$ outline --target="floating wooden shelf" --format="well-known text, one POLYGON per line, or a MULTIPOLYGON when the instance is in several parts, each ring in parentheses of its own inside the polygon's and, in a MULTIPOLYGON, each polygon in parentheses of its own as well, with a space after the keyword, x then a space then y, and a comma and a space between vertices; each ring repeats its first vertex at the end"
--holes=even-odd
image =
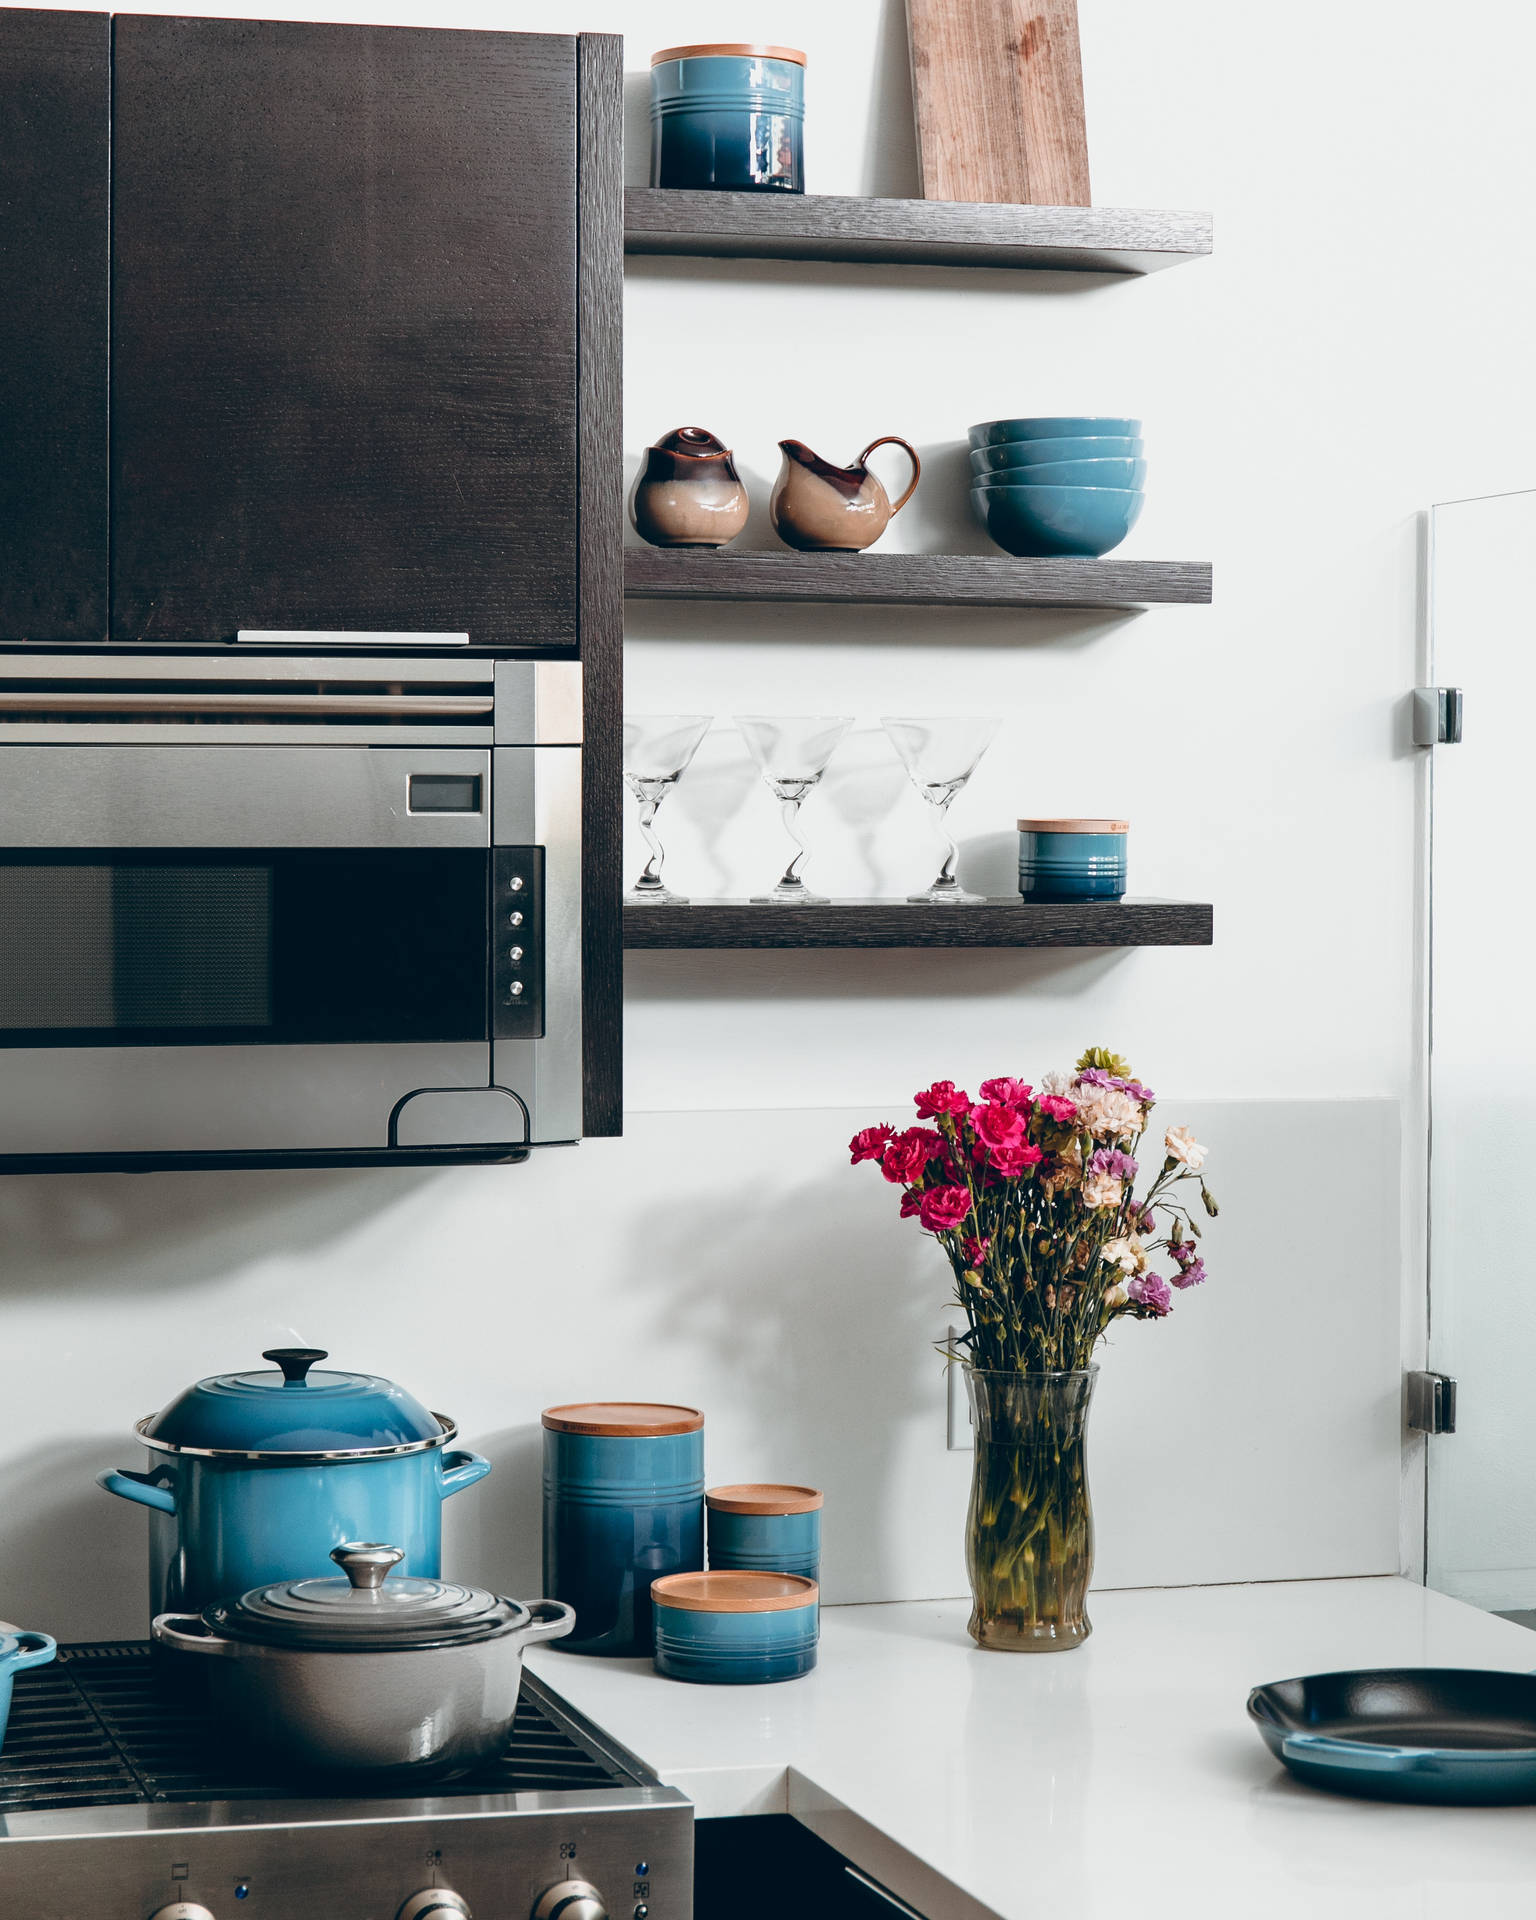
POLYGON ((727 193, 630 187, 625 194, 625 249, 638 254, 1004 268, 1139 275, 1210 254, 1213 224, 1209 214, 1088 207, 1048 207, 814 195, 727 193))
POLYGON ((984 555, 765 552, 631 547, 624 551, 624 591, 629 598, 704 600, 747 600, 1001 607, 1135 607, 1157 603, 1209 604, 1213 594, 1210 563, 1073 559, 1022 559, 984 555))
POLYGON ((888 899, 836 900, 821 906, 758 905, 739 900, 700 900, 686 906, 625 906, 622 941, 626 949, 772 948, 1073 947, 1189 946, 1213 943, 1213 910, 1210 905, 1150 899, 1070 904, 1027 904, 1014 895, 973 906, 933 906, 888 899))

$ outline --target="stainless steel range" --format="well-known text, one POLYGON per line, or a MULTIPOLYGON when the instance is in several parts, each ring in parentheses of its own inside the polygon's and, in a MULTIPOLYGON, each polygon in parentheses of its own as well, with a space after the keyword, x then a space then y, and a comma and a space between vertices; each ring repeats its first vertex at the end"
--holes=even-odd
POLYGON ((413 1799, 360 1790, 353 1797, 311 1797, 231 1742, 166 1661, 138 1642, 62 1647, 57 1663, 18 1676, 0 1768, 0 1914, 11 1920, 463 1920, 692 1920, 692 1804, 528 1675, 506 1753, 489 1767, 413 1799))

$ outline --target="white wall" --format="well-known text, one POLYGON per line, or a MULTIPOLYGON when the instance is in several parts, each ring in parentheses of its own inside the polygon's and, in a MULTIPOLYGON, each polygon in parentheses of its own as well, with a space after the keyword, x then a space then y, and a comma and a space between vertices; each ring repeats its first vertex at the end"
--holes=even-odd
MULTIPOLYGON (((1124 553, 1215 560, 1216 606, 1115 615, 634 606, 629 701, 635 710, 823 710, 860 717, 846 760, 807 815, 830 888, 903 891, 932 864, 921 811, 869 730, 880 712, 998 710, 1005 729, 955 813, 971 880, 1003 885, 1018 813, 1122 810, 1131 820, 1134 888, 1216 902, 1214 948, 1117 954, 643 955, 628 963, 629 1137, 505 1173, 47 1179, 3 1183, 5 1335, 16 1376, 0 1407, 0 1608, 78 1633, 132 1627, 138 1528, 88 1486, 129 1421, 201 1371, 238 1362, 289 1329, 415 1385, 503 1456, 454 1536, 471 1569, 524 1577, 535 1523, 527 1432, 539 1403, 583 1392, 695 1392, 709 1401, 719 1471, 791 1471, 837 1488, 832 1597, 955 1590, 965 1462, 945 1455, 926 1338, 942 1320, 943 1272, 843 1162, 849 1121, 891 1109, 932 1076, 1048 1068, 1092 1041, 1119 1046, 1177 1110, 1207 1114, 1226 1211, 1212 1240, 1213 1284, 1164 1327, 1131 1329, 1109 1354, 1094 1454, 1104 1579, 1117 1582, 1378 1571, 1395 1565, 1397 1311, 1385 1292, 1407 1204, 1390 1143, 1414 1070, 1414 767, 1396 711, 1414 672, 1414 511, 1427 500, 1527 479, 1536 395, 1521 377, 1533 266, 1522 235, 1536 184, 1526 96, 1536 25, 1528 8, 1471 0, 1451 36, 1426 0, 1350 0, 1285 15, 1208 0, 1081 0, 1095 198, 1103 204, 1214 208, 1216 257, 1137 283, 787 266, 638 263, 629 280, 626 452, 688 421, 728 435, 755 495, 754 546, 782 434, 844 460, 878 432, 906 433, 925 454, 926 484, 886 538, 892 547, 979 550, 963 501, 963 429, 991 413, 1122 410, 1143 416, 1152 468, 1148 509, 1124 553), (83 1590, 72 1567, 83 1534, 99 1570, 83 1590)), ((540 0, 416 5, 250 8, 292 16, 625 31, 638 87, 653 47, 737 31, 810 50, 810 185, 826 192, 910 192, 915 180, 900 0, 788 0, 723 14, 718 0, 540 0)), ((766 875, 778 850, 772 811, 724 729, 663 813, 679 886, 738 893, 766 875)), ((642 108, 628 169, 644 178, 642 108)))

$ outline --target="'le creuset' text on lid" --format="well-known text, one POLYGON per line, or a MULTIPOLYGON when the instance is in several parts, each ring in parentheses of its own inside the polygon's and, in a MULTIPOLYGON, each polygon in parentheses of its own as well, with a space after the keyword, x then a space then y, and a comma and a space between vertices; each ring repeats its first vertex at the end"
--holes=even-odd
POLYGON ((485 1639, 531 1617, 519 1602, 476 1588, 425 1578, 389 1575, 404 1557, 403 1549, 383 1543, 349 1542, 330 1553, 345 1577, 309 1578, 275 1583, 248 1591, 235 1600, 218 1602, 203 1611, 204 1623, 221 1634, 248 1641, 313 1649, 382 1651, 485 1639))
POLYGON ((680 1405, 648 1403, 574 1403, 546 1408, 541 1416, 543 1427, 552 1431, 598 1436, 657 1437, 695 1432, 703 1428, 704 1416, 698 1409, 680 1405))
POLYGON ((724 56, 781 60, 803 67, 807 66, 807 56, 803 51, 783 46, 763 43, 702 43, 667 48, 652 54, 650 64, 654 67, 673 60, 724 56))
POLYGON ((323 1349, 283 1348, 263 1352, 273 1369, 209 1376, 184 1391, 136 1428, 145 1443, 161 1450, 199 1453, 368 1454, 442 1445, 455 1429, 393 1382, 367 1374, 313 1370, 327 1355, 323 1349))
POLYGON ((706 1491, 706 1505, 714 1510, 741 1515, 775 1516, 804 1513, 822 1509, 825 1497, 821 1491, 803 1486, 767 1483, 744 1483, 713 1488, 706 1491))
POLYGON ((1019 831, 1077 834, 1116 834, 1129 832, 1129 823, 1125 820, 1086 818, 1058 818, 1054 819, 1021 819, 1016 823, 1019 831))
POLYGON ((758 1613, 782 1611, 809 1606, 818 1600, 818 1582, 806 1576, 742 1570, 723 1570, 707 1572, 681 1572, 653 1580, 650 1591, 654 1604, 691 1612, 724 1613, 758 1613))

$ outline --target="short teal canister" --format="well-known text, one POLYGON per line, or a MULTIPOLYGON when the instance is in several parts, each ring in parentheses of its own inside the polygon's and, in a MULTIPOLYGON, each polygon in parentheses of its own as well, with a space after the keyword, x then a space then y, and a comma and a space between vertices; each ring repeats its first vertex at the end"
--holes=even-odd
POLYGON ((652 1650, 651 1587, 657 1577, 704 1568, 704 1503, 703 1414, 694 1408, 656 1403, 587 1403, 549 1408, 543 1414, 544 1589, 576 1610, 576 1630, 560 1644, 571 1652, 620 1656, 646 1655, 652 1650))
POLYGON ((652 1586, 655 1630, 654 1664, 658 1672, 677 1679, 708 1684, 760 1684, 797 1678, 814 1669, 819 1631, 818 1584, 804 1576, 742 1570, 711 1571, 699 1574, 681 1574, 658 1580, 652 1586))
POLYGON ((1109 819, 1019 819, 1019 890, 1024 899, 1042 902, 1067 902, 1120 899, 1126 891, 1128 822, 1109 819))
POLYGON ((653 56, 651 66, 652 186, 675 189, 803 193, 804 53, 787 47, 733 42, 667 48, 653 56))
POLYGON ((706 1494, 708 1564, 711 1570, 773 1571, 799 1575, 819 1581, 822 1492, 813 1488, 780 1484, 754 1483, 711 1488, 706 1494))

